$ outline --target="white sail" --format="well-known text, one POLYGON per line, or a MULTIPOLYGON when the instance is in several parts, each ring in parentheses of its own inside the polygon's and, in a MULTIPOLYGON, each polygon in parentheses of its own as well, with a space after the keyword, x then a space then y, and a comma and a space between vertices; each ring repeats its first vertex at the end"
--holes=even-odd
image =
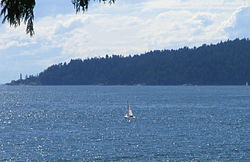
POLYGON ((131 109, 129 105, 128 106, 128 114, 124 114, 126 115, 124 117, 129 119, 134 118, 136 117, 134 116, 131 109))
POLYGON ((132 110, 131 109, 129 105, 128 106, 128 112, 129 116, 133 116, 132 110))

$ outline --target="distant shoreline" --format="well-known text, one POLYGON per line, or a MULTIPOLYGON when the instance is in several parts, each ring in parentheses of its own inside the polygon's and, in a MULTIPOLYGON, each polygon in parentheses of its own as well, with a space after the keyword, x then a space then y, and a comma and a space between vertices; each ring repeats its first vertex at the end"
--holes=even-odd
POLYGON ((102 87, 115 86, 113 87, 118 86, 116 87, 121 86, 121 87, 124 86, 141 87, 148 86, 169 86, 188 87, 203 86, 242 86, 249 87, 244 84, 227 85, 221 85, 217 84, 213 85, 90 85, 92 84, 86 85, 27 85, 29 84, 25 85, 13 85, 5 84, 1 84, 0 86, 42 86, 40 87, 45 86, 91 86, 102 87))
POLYGON ((20 79, 12 81, 6 85, 99 85, 128 85, 139 86, 148 85, 152 86, 157 85, 190 86, 197 85, 247 85, 250 80, 250 39, 236 39, 232 41, 221 42, 215 45, 207 45, 205 44, 199 47, 190 48, 186 47, 175 50, 157 50, 148 52, 144 54, 124 57, 120 55, 115 55, 103 57, 86 59, 85 60, 79 59, 72 60, 68 63, 62 63, 48 67, 47 69, 35 76, 26 76, 24 80, 20 72, 20 79))

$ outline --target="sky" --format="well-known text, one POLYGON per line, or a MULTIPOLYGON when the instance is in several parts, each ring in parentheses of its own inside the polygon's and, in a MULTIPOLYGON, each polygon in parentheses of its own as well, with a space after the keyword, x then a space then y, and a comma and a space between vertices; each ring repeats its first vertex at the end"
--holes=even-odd
POLYGON ((131 55, 144 53, 151 50, 172 49, 177 49, 186 46, 190 48, 204 44, 213 44, 230 39, 250 37, 250 0, 116 0, 116 3, 112 5, 95 2, 91 3, 86 13, 76 13, 70 0, 37 0, 35 8, 35 23, 34 21, 35 35, 31 37, 25 33, 25 25, 16 28, 10 27, 8 23, 0 25, 0 83, 5 83, 19 79, 19 74, 28 75, 37 75, 51 65, 60 63, 68 62, 72 59, 80 58, 83 59, 94 57, 101 57, 107 55, 131 55))

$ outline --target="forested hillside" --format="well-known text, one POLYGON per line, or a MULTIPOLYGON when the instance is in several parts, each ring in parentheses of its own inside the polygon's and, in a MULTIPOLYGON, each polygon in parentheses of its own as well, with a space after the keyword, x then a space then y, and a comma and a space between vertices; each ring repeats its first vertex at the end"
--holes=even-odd
POLYGON ((82 60, 80 59, 72 60, 68 63, 62 63, 49 67, 37 76, 31 76, 25 79, 10 82, 10 85, 18 85, 22 84, 33 85, 139 85, 194 85, 242 85, 250 81, 250 40, 247 39, 237 40, 223 42, 213 45, 203 45, 200 47, 189 48, 185 47, 177 50, 161 50, 151 51, 144 54, 125 57, 117 55, 108 56, 101 58, 94 58, 82 60))

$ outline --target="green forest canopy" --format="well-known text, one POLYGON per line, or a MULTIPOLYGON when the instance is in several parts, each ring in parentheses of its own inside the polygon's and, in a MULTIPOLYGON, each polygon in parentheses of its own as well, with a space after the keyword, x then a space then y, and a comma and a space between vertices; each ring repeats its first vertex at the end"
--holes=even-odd
MULTIPOLYGON (((34 29, 33 25, 34 15, 33 11, 36 4, 36 1, 34 0, 1 0, 1 11, 0 16, 4 16, 3 17, 2 23, 9 22, 10 26, 15 26, 13 27, 21 26, 19 25, 23 22, 27 25, 26 28, 26 33, 30 35, 31 37, 34 33, 34 29)), ((73 5, 76 10, 76 13, 83 11, 83 12, 87 10, 88 8, 89 2, 92 0, 71 0, 73 5)), ((115 0, 97 0, 100 2, 108 2, 111 4, 115 2, 115 0)), ((53 0, 52 1, 51 3, 53 3, 53 0)), ((96 1, 94 0, 93 0, 91 1, 96 1)))

